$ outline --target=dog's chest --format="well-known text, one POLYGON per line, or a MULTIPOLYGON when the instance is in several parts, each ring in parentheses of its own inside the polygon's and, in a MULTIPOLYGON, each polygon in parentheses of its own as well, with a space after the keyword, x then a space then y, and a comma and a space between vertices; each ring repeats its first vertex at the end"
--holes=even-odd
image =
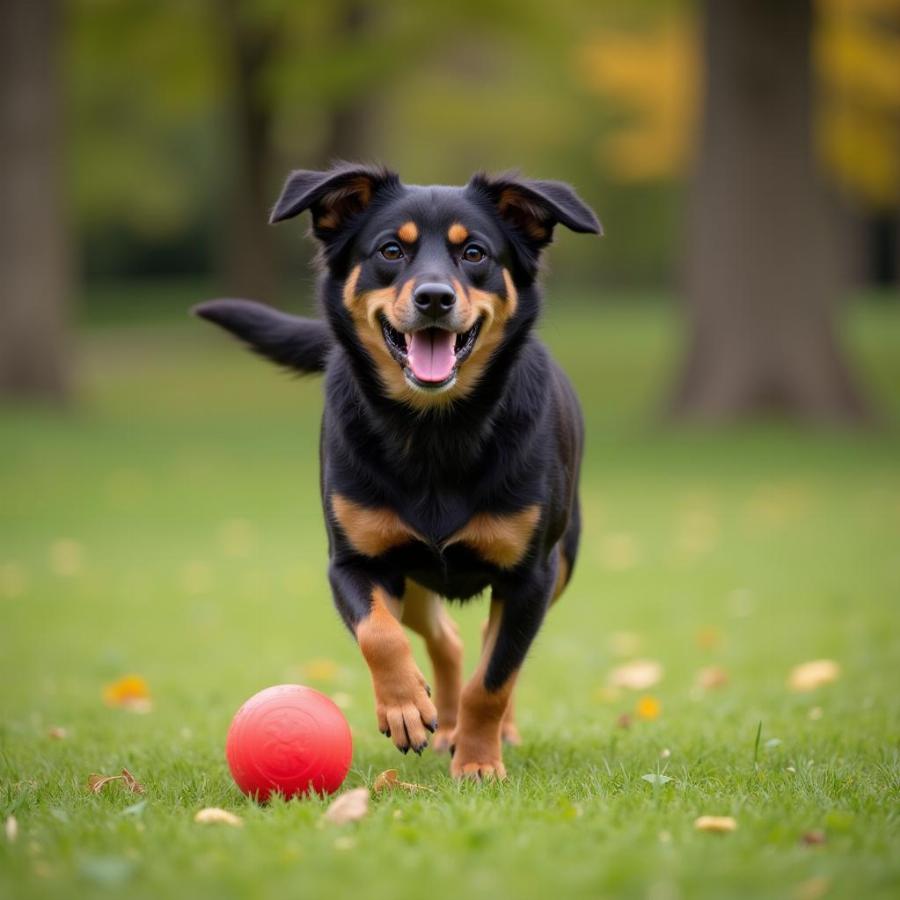
POLYGON ((507 513, 477 512, 462 516, 462 524, 458 524, 460 517, 448 527, 437 517, 419 516, 413 524, 390 507, 369 507, 360 505, 335 492, 331 497, 332 514, 335 522, 354 549, 365 556, 376 558, 408 545, 419 544, 442 556, 450 549, 458 546, 466 548, 483 561, 501 569, 512 569, 525 557, 540 518, 540 508, 535 504, 507 513))

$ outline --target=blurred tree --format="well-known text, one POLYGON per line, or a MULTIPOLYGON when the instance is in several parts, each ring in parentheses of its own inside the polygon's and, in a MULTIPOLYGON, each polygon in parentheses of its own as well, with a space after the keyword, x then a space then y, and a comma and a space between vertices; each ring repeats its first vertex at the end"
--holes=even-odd
POLYGON ((4 0, 0 5, 0 218, 0 385, 0 394, 64 399, 69 387, 69 374, 66 331, 69 291, 69 263, 62 169, 62 115, 59 72, 61 13, 59 0, 4 0))
POLYGON ((834 320, 836 296, 842 287, 838 248, 813 151, 811 45, 813 25, 813 0, 731 0, 704 0, 705 99, 689 221, 686 265, 689 348, 674 399, 674 412, 682 417, 718 419, 773 413, 818 420, 855 421, 866 416, 866 406, 838 344, 834 320))
POLYGON ((264 82, 283 29, 279 14, 260 15, 259 9, 243 0, 218 0, 217 6, 224 29, 224 44, 227 73, 224 95, 229 132, 227 139, 235 155, 227 192, 225 253, 223 260, 223 286, 228 294, 272 301, 275 295, 277 282, 273 242, 267 220, 271 201, 268 178, 272 166, 274 110, 264 82))

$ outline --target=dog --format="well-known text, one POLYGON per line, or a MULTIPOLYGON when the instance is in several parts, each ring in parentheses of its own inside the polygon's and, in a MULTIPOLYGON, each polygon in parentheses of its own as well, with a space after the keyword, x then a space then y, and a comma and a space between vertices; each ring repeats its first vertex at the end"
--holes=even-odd
POLYGON ((532 331, 540 311, 539 262, 558 224, 580 233, 603 233, 595 213, 563 182, 477 174, 463 187, 405 185, 392 170, 341 162, 327 171, 293 171, 269 218, 274 224, 309 210, 320 251, 319 299, 324 319, 297 318, 247 300, 214 300, 195 307, 196 314, 228 330, 259 354, 291 370, 325 375, 325 402, 321 433, 321 494, 329 545, 329 578, 336 607, 355 639, 371 673, 379 729, 404 753, 427 747, 451 751, 450 772, 456 778, 505 779, 502 742, 519 742, 513 712, 513 690, 520 668, 545 616, 572 576, 580 535, 578 485, 584 426, 577 397, 565 375, 532 331), (463 686, 461 639, 443 601, 472 599, 490 587, 491 598, 477 671, 463 686), (433 667, 434 695, 414 660, 404 625, 422 636, 433 667))

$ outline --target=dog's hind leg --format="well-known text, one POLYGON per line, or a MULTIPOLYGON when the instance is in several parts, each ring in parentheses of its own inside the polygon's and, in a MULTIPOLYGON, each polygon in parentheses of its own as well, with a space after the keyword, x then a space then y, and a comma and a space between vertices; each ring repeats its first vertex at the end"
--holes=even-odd
POLYGON ((401 622, 423 638, 433 667, 434 700, 438 715, 438 728, 431 741, 432 748, 438 752, 448 750, 451 742, 450 738, 456 726, 462 680, 463 644, 459 636, 458 627, 449 614, 439 596, 407 578, 402 604, 401 622))

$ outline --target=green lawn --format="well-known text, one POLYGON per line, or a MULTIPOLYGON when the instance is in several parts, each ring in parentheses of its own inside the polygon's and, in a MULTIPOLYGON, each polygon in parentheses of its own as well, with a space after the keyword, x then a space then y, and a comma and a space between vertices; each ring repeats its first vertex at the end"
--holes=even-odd
MULTIPOLYGON (((95 321, 81 336, 81 403, 66 414, 8 409, 0 415, 0 819, 16 816, 18 839, 0 841, 0 896, 400 897, 777 897, 792 898, 897 896, 900 885, 898 806, 900 715, 900 432, 893 426, 862 435, 765 427, 717 432, 666 430, 653 417, 678 348, 675 313, 643 301, 552 312, 542 330, 578 384, 588 418, 584 541, 573 585, 550 616, 521 679, 520 721, 526 744, 507 753, 508 782, 483 786, 451 783, 441 756, 399 756, 375 728, 368 678, 358 652, 330 606, 317 487, 318 381, 295 381, 255 360, 200 323, 95 321), (233 787, 222 754, 229 718, 246 697, 267 684, 303 680, 340 699, 355 734, 355 753, 347 787, 365 785, 390 766, 431 791, 378 797, 360 824, 322 826, 323 803, 307 800, 256 808, 233 787), (103 686, 130 672, 148 680, 155 706, 146 716, 103 705, 103 686), (610 691, 608 673, 635 656, 659 661, 665 669, 660 683, 640 693, 610 691), (803 695, 785 687, 792 666, 821 657, 841 665, 838 681, 803 695), (147 787, 143 801, 113 786, 96 796, 85 788, 90 773, 117 773, 124 765, 147 787), (202 806, 222 806, 244 817, 243 829, 193 823, 202 806), (726 836, 697 832, 692 822, 702 814, 734 816, 739 828, 726 836), (695 688, 697 671, 721 666, 729 684, 708 692, 695 688), (634 708, 645 693, 662 704, 659 718, 641 721, 634 708), (818 830, 826 842, 809 846, 801 838, 818 830), (672 778, 661 785, 641 778, 654 772, 672 778)), ((883 410, 900 419, 900 307, 869 304, 854 310, 847 329, 854 354, 883 410)), ((471 664, 483 603, 460 612, 471 664)))

